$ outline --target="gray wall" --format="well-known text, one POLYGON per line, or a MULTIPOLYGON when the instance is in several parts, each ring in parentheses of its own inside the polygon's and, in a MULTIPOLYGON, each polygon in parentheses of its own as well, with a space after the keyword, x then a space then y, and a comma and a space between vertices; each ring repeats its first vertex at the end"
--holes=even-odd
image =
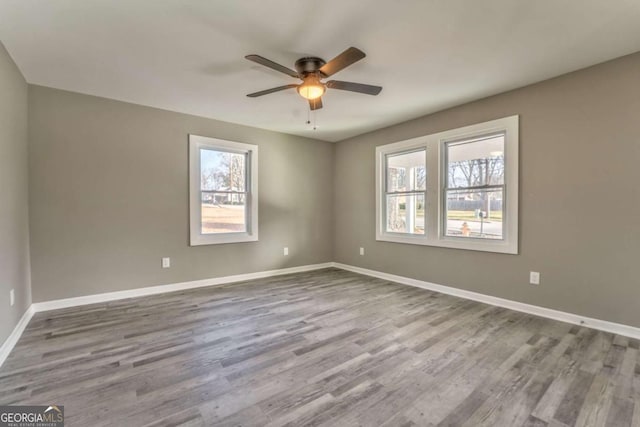
POLYGON ((640 284, 633 268, 640 255, 639 199, 640 161, 640 53, 581 71, 347 140, 337 145, 48 88, 30 86, 30 210, 33 299, 39 301, 322 262, 332 260, 640 327, 640 284), (507 255, 379 242, 375 241, 374 151, 378 145, 515 114, 520 114, 521 146, 520 255, 507 255), (188 244, 188 216, 187 133, 260 144, 260 242, 189 248, 188 244), (527 285, 529 270, 542 272, 542 284, 538 287, 527 285), (171 256, 172 268, 160 269, 160 257, 171 256), (282 246, 289 246, 292 255, 283 257, 282 246), (366 247, 366 257, 358 256, 358 247, 366 247))
POLYGON ((29 95, 30 121, 30 209, 33 297, 35 302, 98 293, 332 261, 333 231, 333 144, 110 100, 31 85, 29 95), (188 133, 255 144, 259 145, 259 242, 188 247, 188 133), (171 257, 171 269, 161 269, 162 256, 171 257), (289 246, 290 256, 283 256, 283 246, 289 246))
POLYGON ((640 256, 640 54, 635 54, 584 70, 337 143, 335 189, 335 260, 340 262, 607 320, 640 326, 640 279, 636 268, 640 256), (375 242, 375 211, 374 158, 375 146, 515 114, 520 114, 520 255, 507 255, 379 242, 375 242), (529 270, 541 272, 541 286, 528 286, 529 270), (359 246, 366 247, 365 257, 359 256, 359 246))
POLYGON ((0 43, 0 223, 0 344, 8 337, 31 302, 30 286, 28 208, 28 176, 27 172, 28 140, 28 121, 27 84, 2 44, 0 43), (16 304, 11 308, 9 301, 9 291, 15 289, 16 304))

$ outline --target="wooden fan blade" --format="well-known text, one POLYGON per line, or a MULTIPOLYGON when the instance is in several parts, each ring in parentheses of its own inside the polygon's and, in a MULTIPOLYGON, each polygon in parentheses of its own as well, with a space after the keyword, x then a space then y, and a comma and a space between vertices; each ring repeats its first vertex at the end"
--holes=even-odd
POLYGON ((326 87, 336 89, 349 91, 361 93, 371 95, 378 95, 383 87, 357 83, 333 80, 326 82, 326 87))
POLYGON ((310 108, 313 112, 313 110, 321 109, 323 106, 321 97, 314 99, 311 100, 310 98, 309 103, 310 108))
POLYGON ((350 47, 336 57, 331 60, 320 68, 319 71, 325 76, 330 76, 336 73, 358 61, 362 59, 366 56, 364 52, 354 47, 350 47))
POLYGON ((258 55, 253 54, 245 56, 246 59, 280 72, 288 75, 295 78, 299 78, 298 73, 284 66, 258 55))
POLYGON ((269 89, 253 93, 247 95, 247 97, 252 97, 252 98, 261 96, 280 91, 292 88, 296 88, 298 85, 294 84, 290 84, 288 85, 282 86, 269 89))

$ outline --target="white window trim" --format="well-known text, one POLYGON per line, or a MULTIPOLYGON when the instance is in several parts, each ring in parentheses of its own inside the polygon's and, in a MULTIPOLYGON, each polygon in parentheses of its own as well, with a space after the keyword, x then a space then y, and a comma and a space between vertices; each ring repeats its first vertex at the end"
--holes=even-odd
POLYGON ((254 145, 195 135, 189 135, 189 171, 190 225, 190 246, 258 241, 258 146, 254 145), (247 232, 203 234, 201 232, 201 186, 200 153, 201 148, 248 154, 247 159, 246 171, 248 178, 248 191, 246 201, 248 207, 247 212, 247 232))
POLYGON ((460 249, 513 254, 518 254, 519 146, 519 115, 508 117, 385 145, 376 148, 376 240, 390 242, 433 246, 460 249), (504 232, 504 239, 498 240, 451 237, 444 235, 444 190, 446 169, 445 160, 445 144, 451 141, 493 133, 505 132, 505 192, 503 197, 505 205, 504 232), (425 203, 425 235, 399 233, 386 232, 385 167, 385 155, 426 147, 427 159, 427 183, 425 203))

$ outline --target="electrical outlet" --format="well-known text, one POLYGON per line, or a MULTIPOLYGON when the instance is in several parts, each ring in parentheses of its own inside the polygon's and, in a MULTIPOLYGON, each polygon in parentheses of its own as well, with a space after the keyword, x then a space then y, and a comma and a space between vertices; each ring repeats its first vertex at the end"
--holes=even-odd
POLYGON ((288 247, 284 247, 283 254, 284 252, 284 256, 288 256, 289 254, 289 249, 288 247))
POLYGON ((170 259, 169 257, 165 257, 163 258, 162 259, 162 268, 170 268, 171 264, 170 259))
POLYGON ((540 283, 540 273, 531 271, 530 274, 530 284, 535 285, 539 285, 540 283))
POLYGON ((14 306, 15 302, 15 293, 14 289, 11 289, 10 292, 10 305, 13 306, 14 306))
POLYGON ((365 252, 364 247, 360 247, 359 252, 361 256, 364 256, 365 252))

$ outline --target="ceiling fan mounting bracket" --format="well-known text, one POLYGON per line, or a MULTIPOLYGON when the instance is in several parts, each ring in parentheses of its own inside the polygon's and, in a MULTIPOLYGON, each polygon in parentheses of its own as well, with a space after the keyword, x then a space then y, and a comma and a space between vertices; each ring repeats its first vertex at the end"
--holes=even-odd
POLYGON ((316 57, 305 57, 298 59, 295 63, 295 68, 298 73, 302 76, 313 73, 317 73, 322 66, 327 62, 320 58, 316 57))

